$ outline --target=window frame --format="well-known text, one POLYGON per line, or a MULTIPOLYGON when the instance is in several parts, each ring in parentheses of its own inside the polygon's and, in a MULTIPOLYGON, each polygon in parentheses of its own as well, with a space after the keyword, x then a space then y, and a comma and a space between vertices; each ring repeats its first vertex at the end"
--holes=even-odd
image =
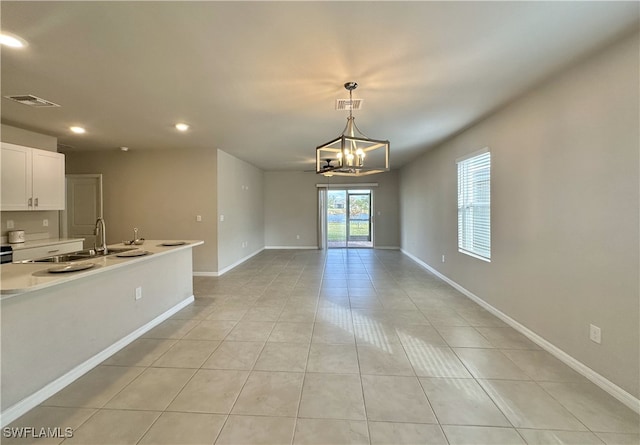
POLYGON ((491 262, 491 165, 492 157, 489 146, 456 159, 457 179, 457 224, 458 252, 468 255, 486 262, 491 262), (471 174, 467 170, 463 177, 460 166, 468 168, 473 167, 468 164, 474 159, 478 162, 487 164, 471 174), (474 242, 468 238, 473 238, 474 233, 486 239, 487 249, 474 249, 474 242), (469 214, 473 215, 474 210, 486 211, 488 216, 466 224, 462 220, 469 218, 469 214), (473 192, 479 188, 479 200, 473 196, 473 192), (477 224, 486 223, 487 229, 478 228, 477 224), (475 158, 488 156, 487 160, 480 160, 475 158), (482 188, 488 189, 483 192, 482 188), (471 227, 466 226, 471 223, 471 227))

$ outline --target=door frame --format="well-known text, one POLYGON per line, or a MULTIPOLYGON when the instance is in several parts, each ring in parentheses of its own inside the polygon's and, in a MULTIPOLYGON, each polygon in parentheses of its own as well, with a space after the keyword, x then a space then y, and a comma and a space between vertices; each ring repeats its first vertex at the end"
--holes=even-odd
POLYGON ((336 190, 356 190, 361 189, 370 191, 370 217, 371 247, 359 247, 355 246, 349 247, 347 241, 347 246, 341 248, 358 249, 375 249, 375 232, 373 228, 375 219, 375 190, 379 184, 377 183, 359 183, 343 184, 317 183, 316 186, 318 190, 318 248, 328 250, 328 238, 327 234, 328 226, 327 216, 328 196, 327 192, 331 189, 336 190))

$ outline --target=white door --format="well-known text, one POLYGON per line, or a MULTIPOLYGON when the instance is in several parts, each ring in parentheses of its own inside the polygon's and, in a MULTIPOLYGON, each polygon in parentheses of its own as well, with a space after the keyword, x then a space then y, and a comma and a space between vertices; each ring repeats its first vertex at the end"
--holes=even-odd
POLYGON ((68 238, 84 238, 84 248, 92 248, 95 244, 95 228, 96 220, 102 216, 103 207, 102 202, 102 174, 85 174, 83 175, 66 175, 66 210, 61 213, 61 224, 62 236, 68 238))

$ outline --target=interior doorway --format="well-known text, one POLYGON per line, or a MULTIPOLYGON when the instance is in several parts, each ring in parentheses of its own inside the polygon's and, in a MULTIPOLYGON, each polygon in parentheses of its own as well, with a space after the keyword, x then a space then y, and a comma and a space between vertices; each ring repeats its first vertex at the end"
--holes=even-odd
POLYGON ((372 201, 372 194, 370 189, 327 189, 325 212, 327 248, 373 248, 372 201))
POLYGON ((95 246, 95 227, 97 218, 103 217, 102 186, 102 174, 70 174, 66 176, 66 206, 64 211, 60 212, 60 227, 61 237, 66 238, 84 238, 84 248, 91 248, 95 246))

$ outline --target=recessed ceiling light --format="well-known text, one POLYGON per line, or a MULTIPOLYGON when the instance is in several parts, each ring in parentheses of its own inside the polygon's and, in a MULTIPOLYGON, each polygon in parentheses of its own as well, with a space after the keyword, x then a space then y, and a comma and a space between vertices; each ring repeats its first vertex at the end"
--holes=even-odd
POLYGON ((5 33, 0 33, 0 44, 14 48, 21 48, 26 46, 27 44, 25 40, 17 36, 5 33))
POLYGON ((120 147, 120 150, 124 152, 126 152, 130 149, 129 148, 125 146, 121 146, 123 147, 120 147))
POLYGON ((189 125, 184 123, 177 123, 175 126, 176 129, 183 132, 188 130, 189 129, 189 125))
POLYGON ((73 133, 78 134, 83 134, 87 131, 82 127, 77 126, 73 126, 69 128, 73 133))

